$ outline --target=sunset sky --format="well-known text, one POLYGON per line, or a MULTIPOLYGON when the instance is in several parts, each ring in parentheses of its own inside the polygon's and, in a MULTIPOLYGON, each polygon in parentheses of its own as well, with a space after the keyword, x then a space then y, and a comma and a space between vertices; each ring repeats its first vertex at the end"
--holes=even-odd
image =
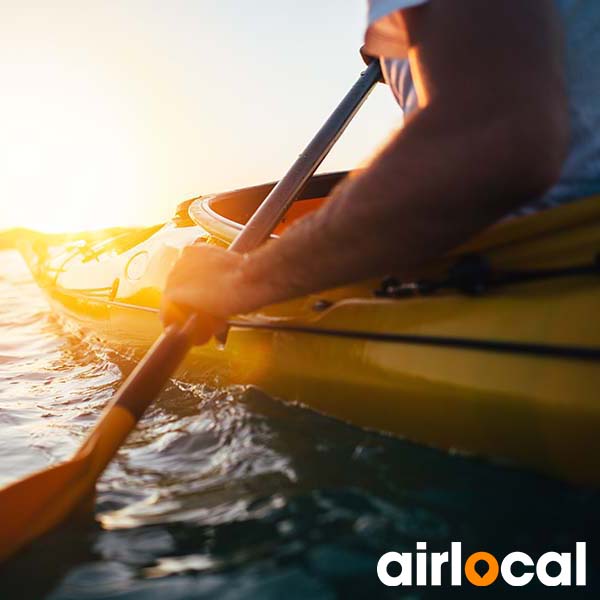
MULTIPOLYGON (((264 182, 281 177, 363 68, 358 52, 362 39, 366 9, 366 0, 262 0, 258 2, 219 0, 22 1, 0 3, 0 80, 0 229, 19 225, 51 231, 158 222, 167 218, 179 201, 196 195, 264 182)), ((401 116, 385 86, 379 86, 321 170, 335 170, 359 165, 401 123, 401 116)))

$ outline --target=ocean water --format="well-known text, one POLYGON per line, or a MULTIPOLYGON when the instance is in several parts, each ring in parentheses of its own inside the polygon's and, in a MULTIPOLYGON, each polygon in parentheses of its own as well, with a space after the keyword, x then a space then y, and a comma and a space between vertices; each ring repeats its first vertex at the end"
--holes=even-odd
MULTIPOLYGON (((414 551, 416 542, 425 540, 432 551, 448 550, 451 541, 462 541, 465 554, 484 549, 500 557, 517 549, 535 556, 550 550, 573 553, 576 541, 588 541, 588 587, 584 589, 531 586, 511 589, 511 597, 598 597, 600 494, 523 472, 417 446, 402 440, 370 433, 270 398, 253 388, 217 388, 174 381, 162 394, 99 482, 94 514, 47 536, 0 568, 0 598, 102 599, 285 598, 438 598, 442 592, 439 588, 385 588, 376 577, 378 556, 388 551, 414 551)), ((16 252, 1 252, 0 257, 0 485, 70 456, 132 365, 132 361, 94 339, 69 330, 54 317, 16 252)), ((508 590, 499 583, 485 589, 467 587, 443 589, 444 597, 506 596, 508 590)))

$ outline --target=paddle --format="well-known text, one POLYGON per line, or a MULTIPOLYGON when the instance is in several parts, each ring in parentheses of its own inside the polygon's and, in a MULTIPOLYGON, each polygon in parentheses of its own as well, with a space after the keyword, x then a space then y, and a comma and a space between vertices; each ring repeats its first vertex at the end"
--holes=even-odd
MULTIPOLYGON (((159 393, 180 364, 193 343, 193 334, 199 315, 191 315, 183 326, 169 325, 122 385, 81 447, 70 460, 41 471, 0 489, 0 560, 4 560, 28 543, 57 526, 75 512, 78 507, 93 498, 96 481, 153 400, 159 393)), ((358 110, 381 75, 378 61, 372 61, 288 172, 265 199, 229 248, 230 251, 247 252, 262 244, 270 235, 358 110)))

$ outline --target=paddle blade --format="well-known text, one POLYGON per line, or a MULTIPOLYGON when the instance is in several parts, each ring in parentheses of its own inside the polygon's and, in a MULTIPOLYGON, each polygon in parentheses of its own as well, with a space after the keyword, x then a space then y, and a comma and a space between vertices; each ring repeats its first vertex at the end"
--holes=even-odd
POLYGON ((9 557, 29 542, 54 528, 67 518, 94 490, 95 478, 86 476, 89 460, 88 454, 39 472, 0 489, 0 513, 2 520, 0 531, 0 561, 9 557))

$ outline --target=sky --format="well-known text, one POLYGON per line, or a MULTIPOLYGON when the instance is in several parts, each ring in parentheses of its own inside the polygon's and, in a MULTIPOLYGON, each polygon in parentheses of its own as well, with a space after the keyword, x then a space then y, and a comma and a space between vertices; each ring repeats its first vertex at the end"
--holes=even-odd
MULTIPOLYGON (((65 231, 119 225, 154 224, 168 219, 178 202, 194 196, 276 180, 283 175, 364 68, 358 52, 363 38, 366 0, 184 0, 0 1, 0 229, 21 225, 45 231, 65 231)), ((385 85, 379 85, 319 171, 354 168, 364 162, 401 122, 401 115, 385 85)))

